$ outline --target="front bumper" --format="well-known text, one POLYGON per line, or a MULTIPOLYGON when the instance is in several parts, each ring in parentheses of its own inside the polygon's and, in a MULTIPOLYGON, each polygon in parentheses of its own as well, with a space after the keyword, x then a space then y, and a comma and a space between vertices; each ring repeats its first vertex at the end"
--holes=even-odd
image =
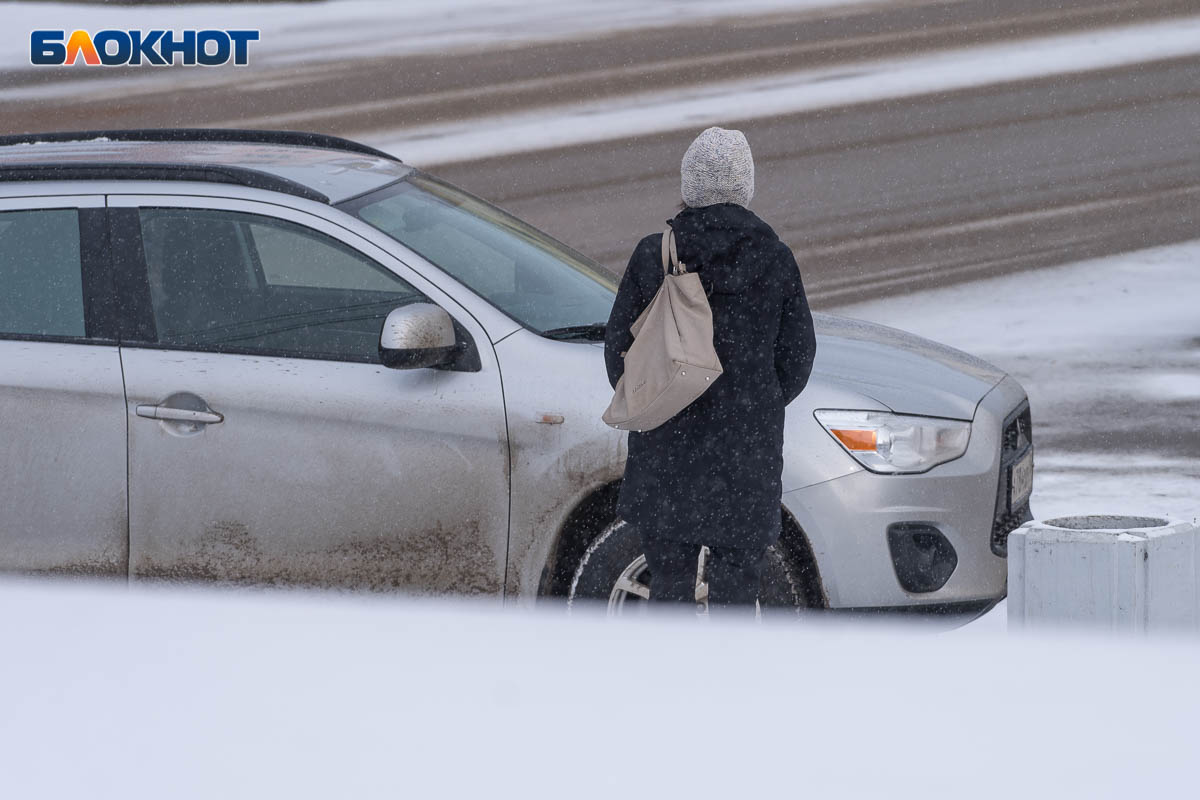
POLYGON ((1027 404, 1026 394, 1018 382, 1007 376, 979 402, 972 425, 971 440, 964 456, 921 475, 879 475, 864 470, 783 494, 784 505, 809 538, 830 607, 862 609, 997 601, 1006 594, 1007 567, 1005 558, 992 551, 998 533, 1010 520, 997 520, 998 489, 1007 492, 1007 475, 1001 476, 1002 460, 1010 452, 1004 448, 1005 427, 1027 404), (888 541, 888 530, 901 522, 935 528, 952 547, 957 561, 944 585, 934 591, 912 592, 902 586, 888 541))

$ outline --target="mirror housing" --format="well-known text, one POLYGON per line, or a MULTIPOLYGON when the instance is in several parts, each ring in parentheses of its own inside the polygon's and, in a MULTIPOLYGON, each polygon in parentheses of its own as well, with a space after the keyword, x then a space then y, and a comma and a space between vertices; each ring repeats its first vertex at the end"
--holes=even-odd
POLYGON ((384 321, 380 335, 379 350, 380 359, 385 366, 395 369, 411 369, 443 366, 453 361, 460 350, 453 320, 446 311, 434 304, 423 302, 418 302, 402 306, 391 311, 384 321))

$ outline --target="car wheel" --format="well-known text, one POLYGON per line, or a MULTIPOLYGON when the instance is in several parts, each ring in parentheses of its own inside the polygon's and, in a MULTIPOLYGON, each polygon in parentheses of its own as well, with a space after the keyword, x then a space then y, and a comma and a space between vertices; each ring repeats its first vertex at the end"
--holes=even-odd
MULTIPOLYGON (((622 520, 616 520, 608 525, 592 542, 581 557, 573 575, 567 596, 568 608, 579 606, 603 606, 611 616, 644 613, 649 597, 649 571, 642 551, 640 539, 632 525, 622 520)), ((784 548, 774 544, 767 552, 758 604, 764 616, 794 615, 806 607, 802 577, 784 553, 784 548)), ((707 588, 703 571, 708 548, 703 548, 698 564, 697 577, 697 613, 707 613, 707 588)))

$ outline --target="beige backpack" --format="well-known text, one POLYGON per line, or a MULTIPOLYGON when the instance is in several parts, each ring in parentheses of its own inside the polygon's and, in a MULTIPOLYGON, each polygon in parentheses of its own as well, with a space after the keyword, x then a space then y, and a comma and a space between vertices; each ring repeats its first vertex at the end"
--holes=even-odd
POLYGON ((647 431, 661 426, 703 394, 722 373, 723 369, 713 345, 713 318, 706 294, 697 274, 687 272, 686 266, 678 260, 673 230, 668 227, 662 237, 663 282, 653 299, 630 328, 635 338, 624 358, 624 372, 617 384, 613 399, 602 417, 605 423, 620 430, 647 431))

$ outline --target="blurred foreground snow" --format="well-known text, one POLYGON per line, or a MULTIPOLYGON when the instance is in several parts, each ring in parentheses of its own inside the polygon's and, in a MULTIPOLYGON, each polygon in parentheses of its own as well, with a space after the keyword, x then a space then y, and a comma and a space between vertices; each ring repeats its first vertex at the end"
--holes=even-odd
POLYGON ((668 797, 1135 797, 1192 795, 1195 720, 1200 716, 1200 646, 1179 641, 950 637, 868 625, 726 626, 682 620, 608 621, 579 614, 502 612, 478 606, 306 595, 174 592, 11 582, 0 584, 1 677, 8 693, 0 727, 0 789, 6 797, 169 798, 551 797, 616 798, 631 792, 668 797))

